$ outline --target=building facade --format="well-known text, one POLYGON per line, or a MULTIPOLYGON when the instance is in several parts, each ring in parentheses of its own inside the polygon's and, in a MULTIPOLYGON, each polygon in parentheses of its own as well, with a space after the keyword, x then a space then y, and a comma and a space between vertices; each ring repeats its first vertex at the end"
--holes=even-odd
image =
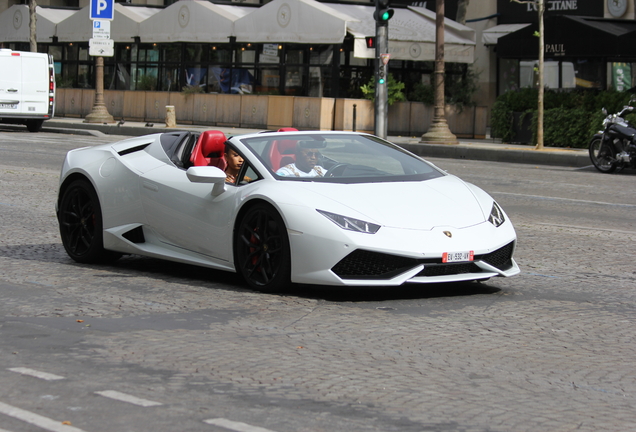
MULTIPOLYGON (((373 75, 375 50, 365 44, 374 33, 373 3, 348 2, 326 3, 298 0, 291 16, 295 18, 302 14, 308 18, 291 24, 298 27, 290 30, 277 14, 283 10, 269 11, 277 1, 209 2, 186 0, 118 0, 110 35, 115 41, 114 56, 105 58, 105 89, 267 94, 346 98, 361 98, 361 86, 368 83, 373 75)), ((635 10, 633 0, 546 0, 546 82, 548 87, 558 89, 591 88, 629 89, 634 81, 636 53, 632 53, 635 10)), ((446 40, 447 80, 466 78, 470 68, 478 83, 473 99, 478 105, 491 106, 498 95, 509 90, 536 85, 536 65, 538 57, 537 14, 532 5, 515 3, 508 0, 473 0, 468 2, 465 27, 455 23, 458 0, 446 0, 446 40)), ((38 0, 38 50, 54 55, 59 88, 92 88, 94 84, 94 58, 89 55, 90 21, 88 14, 89 0, 38 0)), ((390 72, 394 78, 405 83, 407 96, 430 83, 433 70, 434 40, 433 26, 435 1, 393 0, 396 14, 389 23, 390 72)), ((0 4, 0 46, 28 51, 28 13, 24 11, 28 0, 8 0, 0 4)))

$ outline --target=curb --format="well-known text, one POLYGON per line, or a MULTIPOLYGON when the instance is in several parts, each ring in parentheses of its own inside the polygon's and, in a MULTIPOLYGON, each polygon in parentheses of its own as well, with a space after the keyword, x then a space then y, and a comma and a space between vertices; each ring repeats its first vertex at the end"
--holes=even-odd
MULTIPOLYGON (((543 150, 535 150, 532 146, 500 144, 488 142, 460 141, 459 145, 429 144, 419 143, 408 137, 389 136, 388 140, 411 152, 423 157, 430 157, 512 163, 573 167, 579 168, 591 166, 587 149, 577 149, 547 148, 543 150)), ((127 125, 83 123, 80 119, 76 121, 60 121, 50 120, 45 123, 42 132, 82 135, 90 135, 99 137, 110 135, 139 136, 156 133, 162 133, 168 131, 162 124, 157 127, 149 127, 132 124, 127 125)), ((248 129, 190 125, 181 125, 169 131, 189 130, 194 131, 200 131, 214 128, 224 131, 227 136, 257 131, 248 129)), ((16 125, 17 129, 24 127, 16 125)))
POLYGON ((411 144, 398 142, 397 144, 409 151, 423 157, 431 157, 501 162, 557 166, 586 167, 592 165, 586 150, 568 150, 564 149, 554 150, 550 149, 542 150, 512 148, 506 148, 506 144, 498 144, 504 148, 498 149, 469 144, 450 145, 436 144, 411 144))

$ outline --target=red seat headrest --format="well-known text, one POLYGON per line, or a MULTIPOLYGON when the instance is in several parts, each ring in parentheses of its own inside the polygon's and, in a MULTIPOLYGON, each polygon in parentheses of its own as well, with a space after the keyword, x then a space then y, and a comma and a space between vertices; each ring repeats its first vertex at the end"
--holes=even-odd
POLYGON ((216 157, 220 157, 223 155, 225 148, 225 144, 226 138, 223 132, 212 130, 214 131, 206 131, 202 134, 203 138, 202 143, 202 155, 207 158, 216 157))
POLYGON ((191 161, 194 166, 205 166, 210 165, 211 159, 222 158, 224 151, 226 138, 223 132, 216 130, 203 131, 195 145, 191 155, 191 161))

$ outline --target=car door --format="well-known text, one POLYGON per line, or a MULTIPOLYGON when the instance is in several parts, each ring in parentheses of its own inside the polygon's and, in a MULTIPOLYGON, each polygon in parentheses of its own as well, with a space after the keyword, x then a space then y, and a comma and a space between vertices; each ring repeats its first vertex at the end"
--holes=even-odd
POLYGON ((186 177, 186 171, 169 165, 149 171, 140 177, 140 190, 143 206, 147 219, 148 228, 161 237, 161 241, 198 256, 202 259, 211 259, 221 264, 231 262, 231 247, 233 223, 236 205, 238 186, 225 185, 225 192, 217 196, 212 196, 213 185, 208 183, 193 183, 186 177))
POLYGON ((21 56, 17 55, 11 55, 11 53, 2 53, 0 60, 0 116, 4 115, 9 116, 19 116, 22 112, 21 96, 22 90, 22 65, 21 56))

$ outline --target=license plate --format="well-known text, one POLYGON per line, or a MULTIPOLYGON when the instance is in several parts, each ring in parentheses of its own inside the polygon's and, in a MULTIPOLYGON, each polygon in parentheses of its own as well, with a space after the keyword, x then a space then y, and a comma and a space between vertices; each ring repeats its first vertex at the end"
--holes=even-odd
POLYGON ((0 108, 7 109, 17 109, 17 104, 12 104, 0 103, 0 108))
POLYGON ((452 252, 448 253, 448 252, 443 253, 442 259, 443 263, 465 262, 474 261, 474 251, 467 251, 465 252, 452 252))

